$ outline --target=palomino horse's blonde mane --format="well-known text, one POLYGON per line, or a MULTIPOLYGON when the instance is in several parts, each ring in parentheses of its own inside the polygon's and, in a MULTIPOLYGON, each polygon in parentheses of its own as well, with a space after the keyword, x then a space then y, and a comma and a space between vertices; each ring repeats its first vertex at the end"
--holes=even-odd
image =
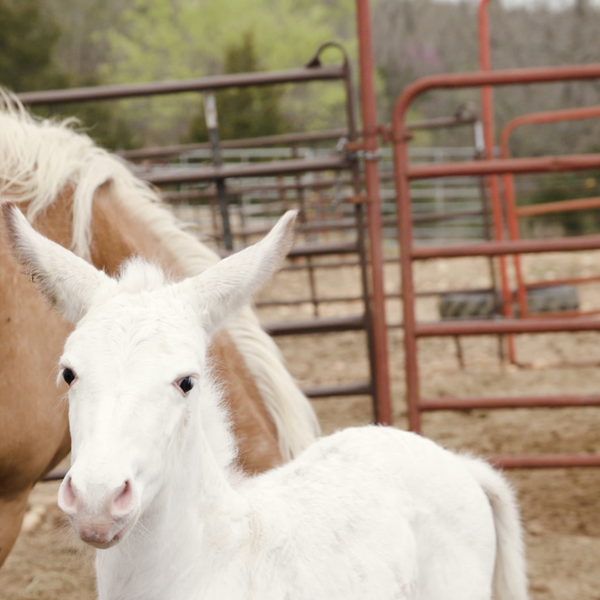
MULTIPOLYGON (((73 189, 73 234, 71 250, 90 261, 92 203, 98 187, 108 184, 114 197, 136 220, 162 240, 187 277, 197 274, 218 260, 217 255, 180 226, 173 214, 160 203, 160 198, 147 184, 135 177, 122 160, 95 145, 89 137, 72 129, 73 120, 57 122, 33 118, 15 98, 0 90, 0 193, 10 190, 10 199, 15 202, 29 202, 27 217, 31 221, 52 204, 67 185, 73 189)), ((277 427, 283 458, 292 458, 304 449, 318 434, 318 425, 311 407, 283 365, 278 348, 270 337, 263 332, 253 311, 247 307, 227 327, 252 374, 267 408, 277 427)))

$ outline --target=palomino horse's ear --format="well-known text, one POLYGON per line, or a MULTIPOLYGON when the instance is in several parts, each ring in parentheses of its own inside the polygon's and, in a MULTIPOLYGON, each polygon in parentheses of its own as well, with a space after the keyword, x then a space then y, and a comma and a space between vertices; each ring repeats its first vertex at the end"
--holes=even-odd
POLYGON ((266 237, 256 244, 224 259, 201 274, 182 283, 191 286, 193 297, 199 309, 203 327, 210 333, 216 330, 230 317, 251 300, 253 294, 272 278, 292 246, 294 234, 294 224, 298 211, 287 211, 266 237))
POLYGON ((111 278, 65 248, 41 235, 33 229, 16 205, 7 202, 2 204, 2 210, 7 236, 17 259, 25 269, 29 276, 49 302, 68 320, 75 323, 87 312, 95 296, 101 287, 115 285, 111 278))

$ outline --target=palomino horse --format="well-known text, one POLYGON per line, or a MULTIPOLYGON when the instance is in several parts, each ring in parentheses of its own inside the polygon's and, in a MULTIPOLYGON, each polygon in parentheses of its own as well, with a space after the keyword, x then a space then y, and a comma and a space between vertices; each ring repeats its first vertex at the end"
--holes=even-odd
MULTIPOLYGON (((3 199, 20 203, 37 230, 110 274, 117 273, 122 262, 134 254, 155 262, 174 279, 195 275, 219 260, 217 255, 179 227, 171 213, 160 205, 156 193, 136 178, 120 160, 94 145, 87 136, 74 132, 68 125, 32 119, 13 99, 5 96, 0 115, 0 191, 3 199)), ((0 565, 4 562, 19 532, 31 487, 68 454, 70 445, 64 389, 49 385, 56 377, 56 363, 71 326, 56 315, 40 297, 9 251, 4 235, 0 233, 0 565)), ((253 312, 248 309, 222 329, 212 340, 211 354, 233 421, 233 430, 240 448, 239 465, 248 473, 263 471, 297 455, 315 438, 318 428, 312 408, 283 365, 275 343, 262 331, 253 312)))

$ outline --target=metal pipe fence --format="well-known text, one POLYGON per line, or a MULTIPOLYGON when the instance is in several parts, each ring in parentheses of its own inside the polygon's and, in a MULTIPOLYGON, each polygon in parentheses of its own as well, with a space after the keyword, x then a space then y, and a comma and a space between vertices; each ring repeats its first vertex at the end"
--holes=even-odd
MULTIPOLYGON (((504 173, 552 172, 585 169, 600 166, 600 155, 568 156, 521 159, 487 159, 460 163, 428 165, 409 165, 405 119, 409 106, 418 95, 429 90, 504 85, 512 85, 600 78, 600 64, 582 66, 459 73, 426 77, 411 83, 398 98, 393 111, 393 129, 398 228, 401 251, 401 291, 402 295, 407 405, 410 428, 418 433, 421 429, 421 411, 426 410, 454 409, 468 404, 469 408, 486 408, 490 403, 498 405, 506 404, 505 399, 459 398, 422 399, 420 390, 417 338, 427 336, 441 336, 532 333, 559 331, 600 331, 600 321, 589 317, 484 320, 425 323, 417 322, 415 312, 416 299, 413 274, 413 261, 418 259, 467 256, 500 256, 525 253, 583 249, 600 249, 600 235, 556 240, 510 240, 451 246, 415 247, 413 239, 410 181, 425 177, 477 175, 498 175, 504 173)), ((502 456, 492 457, 495 463, 506 468, 552 466, 600 465, 600 454, 587 455, 562 455, 502 456)), ((518 396, 510 399, 511 407, 536 405, 553 406, 565 405, 565 398, 541 397, 534 401, 530 397, 518 396)))
MULTIPOLYGON (((104 86, 25 93, 18 96, 24 105, 56 104, 119 99, 190 92, 209 92, 231 88, 331 80, 343 82, 346 95, 347 144, 357 144, 358 133, 355 122, 351 65, 344 49, 337 44, 329 42, 321 46, 305 67, 290 70, 234 74, 179 81, 104 86), (323 66, 320 61, 321 51, 334 45, 342 52, 342 65, 323 66)), ((361 274, 363 313, 346 325, 352 330, 359 328, 367 332, 370 374, 369 381, 340 386, 331 385, 309 390, 313 398, 344 395, 350 390, 361 389, 372 397, 375 421, 388 424, 391 411, 385 322, 381 320, 382 310, 372 307, 382 295, 382 279, 376 274, 381 265, 371 257, 379 241, 375 237, 370 240, 370 258, 368 254, 363 222, 364 202, 355 201, 353 207, 356 224, 356 242, 332 244, 327 247, 319 244, 293 250, 290 255, 297 258, 301 256, 310 263, 311 257, 315 256, 350 253, 357 255, 361 274)), ((292 159, 249 164, 137 170, 136 174, 153 185, 162 186, 185 184, 215 184, 233 179, 264 177, 277 177, 307 173, 348 171, 350 175, 354 198, 361 198, 362 192, 357 154, 343 151, 335 155, 317 157, 312 159, 292 159)), ((306 331, 327 331, 331 324, 322 321, 313 323, 268 325, 273 332, 287 331, 296 334, 306 331)), ((344 322, 340 321, 335 326, 337 331, 343 330, 344 322)), ((260 142, 265 144, 272 140, 264 140, 260 142)))

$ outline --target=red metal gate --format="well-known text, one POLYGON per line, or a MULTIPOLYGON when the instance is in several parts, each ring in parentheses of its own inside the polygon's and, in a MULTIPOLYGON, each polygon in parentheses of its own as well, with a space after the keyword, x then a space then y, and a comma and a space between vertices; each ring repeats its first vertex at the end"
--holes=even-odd
MULTIPOLYGON (((405 117, 410 104, 419 95, 429 90, 504 85, 513 85, 600 78, 600 63, 582 66, 510 70, 454 74, 425 77, 408 86, 395 103, 392 122, 399 240, 401 247, 401 272, 406 380, 406 393, 410 430, 421 432, 421 411, 535 407, 600 406, 600 395, 586 396, 575 395, 457 398, 438 398, 424 399, 420 396, 417 340, 422 337, 437 336, 532 333, 568 331, 600 331, 600 320, 589 317, 537 318, 417 323, 415 316, 415 292, 412 266, 413 260, 473 256, 499 256, 558 251, 600 249, 600 235, 561 239, 495 241, 462 245, 413 247, 410 180, 468 175, 498 175, 508 173, 533 173, 582 170, 600 167, 600 154, 514 159, 488 159, 477 161, 410 166, 408 159, 408 138, 405 117)), ((600 466, 600 454, 490 456, 492 462, 506 468, 576 466, 600 466)))

